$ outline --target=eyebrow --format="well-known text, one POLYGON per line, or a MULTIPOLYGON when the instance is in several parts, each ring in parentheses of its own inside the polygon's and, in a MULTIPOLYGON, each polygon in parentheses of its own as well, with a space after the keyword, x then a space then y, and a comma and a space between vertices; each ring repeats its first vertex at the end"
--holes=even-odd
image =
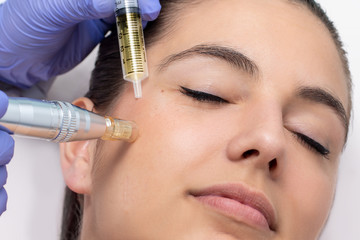
POLYGON ((163 70, 168 67, 171 63, 191 57, 200 56, 205 56, 219 59, 225 61, 231 65, 239 69, 244 71, 252 76, 258 75, 259 70, 258 66, 250 59, 242 53, 230 47, 222 46, 214 44, 201 44, 185 50, 178 53, 173 54, 164 59, 158 66, 159 71, 163 70))
POLYGON ((345 139, 346 141, 348 130, 349 120, 348 118, 344 107, 340 100, 327 91, 321 88, 315 87, 300 87, 297 91, 297 95, 301 98, 325 105, 331 108, 337 115, 340 119, 344 127, 346 132, 345 139))

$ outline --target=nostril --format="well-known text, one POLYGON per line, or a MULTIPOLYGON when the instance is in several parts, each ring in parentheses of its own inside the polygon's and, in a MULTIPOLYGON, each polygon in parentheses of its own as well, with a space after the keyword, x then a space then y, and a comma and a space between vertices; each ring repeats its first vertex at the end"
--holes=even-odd
POLYGON ((259 155, 259 151, 254 149, 250 149, 252 150, 249 150, 243 153, 243 158, 247 158, 251 156, 257 156, 259 155))
POLYGON ((277 165, 277 161, 278 160, 274 159, 270 161, 268 165, 269 165, 269 169, 270 171, 275 169, 277 165))

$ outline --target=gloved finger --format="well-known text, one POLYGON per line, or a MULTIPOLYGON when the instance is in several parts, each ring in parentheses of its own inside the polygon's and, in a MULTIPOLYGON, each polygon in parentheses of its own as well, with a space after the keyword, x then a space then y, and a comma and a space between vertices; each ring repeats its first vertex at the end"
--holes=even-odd
POLYGON ((3 187, 6 183, 6 182, 8 175, 7 170, 5 165, 1 165, 3 166, 0 166, 0 187, 3 187))
POLYGON ((52 27, 57 29, 66 28, 80 22, 85 20, 105 18, 113 15, 114 9, 114 0, 49 0, 45 1, 41 0, 29 0, 25 1, 17 0, 19 1, 12 0, 14 1, 5 1, 3 8, 6 8, 6 12, 10 13, 15 16, 16 14, 20 19, 18 20, 24 20, 33 23, 25 26, 18 26, 20 27, 35 28, 41 33, 48 34, 52 27))
POLYGON ((5 127, 1 125, 0 126, 0 133, 2 131, 8 133, 8 134, 12 134, 14 133, 5 127))
MULTIPOLYGON (((139 0, 139 6, 141 10, 142 25, 144 29, 146 26, 148 21, 152 21, 156 19, 160 13, 161 7, 159 0, 139 0)), ((115 22, 115 17, 113 16, 111 16, 107 18, 102 19, 107 23, 110 24, 114 24, 115 22)))
POLYGON ((6 94, 4 92, 0 91, 0 117, 2 117, 6 112, 8 105, 8 98, 6 94))
POLYGON ((50 10, 49 8, 48 12, 52 12, 52 11, 64 21, 68 22, 72 21, 73 23, 85 20, 105 18, 110 16, 114 14, 114 0, 79 0, 75 1, 71 0, 64 0, 60 1, 56 0, 55 1, 51 0, 52 3, 47 5, 51 6, 51 4, 55 7, 50 10))
POLYGON ((161 6, 159 2, 159 0, 139 0, 139 6, 141 10, 141 14, 143 22, 144 21, 151 21, 155 20, 158 16, 160 12, 161 8, 161 6))
MULTIPOLYGON (((148 21, 152 21, 156 19, 160 13, 161 7, 159 0, 139 0, 139 6, 141 10, 142 25, 144 29, 146 26, 148 21)), ((115 23, 116 22, 114 13, 112 16, 105 18, 101 19, 101 21, 105 22, 105 23, 110 25, 115 23)), ((110 30, 110 27, 106 28, 110 30)))
POLYGON ((14 150, 14 141, 12 137, 7 133, 2 131, 0 131, 0 165, 3 165, 8 164, 13 156, 14 150))
POLYGON ((6 206, 8 198, 8 196, 6 190, 2 187, 0 190, 0 215, 6 210, 6 206))
MULTIPOLYGON (((158 16, 160 12, 161 6, 159 0, 138 0, 141 11, 142 19, 146 21, 151 21, 155 20, 158 16)), ((107 23, 110 19, 115 19, 110 15, 113 15, 114 9, 114 1, 112 0, 105 1, 103 0, 92 0, 93 3, 91 4, 100 18, 106 18, 107 23), (107 17, 108 17, 111 16, 109 20, 107 17)), ((85 5, 89 5, 89 0, 81 0, 80 2, 85 5)))
MULTIPOLYGON (((7 95, 4 92, 0 91, 0 118, 6 113, 8 106, 8 99, 7 95)), ((0 125, 0 131, 4 131, 8 133, 12 133, 9 130, 4 127, 0 125)), ((0 143, 1 145, 1 141, 0 143)))
MULTIPOLYGON (((114 0, 92 0, 94 8, 100 15, 102 15, 104 16, 100 18, 104 18, 114 14, 115 3, 114 0)), ((85 2, 88 1, 90 0, 85 0, 85 2)))

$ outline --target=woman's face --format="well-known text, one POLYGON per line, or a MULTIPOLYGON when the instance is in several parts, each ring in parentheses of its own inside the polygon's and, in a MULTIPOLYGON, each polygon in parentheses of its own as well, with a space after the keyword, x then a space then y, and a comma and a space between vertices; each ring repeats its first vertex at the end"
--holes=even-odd
POLYGON ((132 144, 116 141, 107 141, 95 147, 95 142, 89 143, 90 159, 88 163, 91 169, 90 182, 85 193, 84 218, 82 233, 83 239, 191 239, 196 240, 221 239, 316 239, 325 223, 331 207, 335 189, 338 164, 346 133, 344 110, 349 106, 345 76, 338 53, 328 31, 319 20, 304 8, 285 1, 246 0, 208 1, 188 7, 176 14, 181 16, 167 36, 147 49, 150 77, 143 82, 143 99, 134 100, 132 86, 128 85, 124 93, 116 102, 111 112, 112 116, 136 121, 141 136, 132 144))

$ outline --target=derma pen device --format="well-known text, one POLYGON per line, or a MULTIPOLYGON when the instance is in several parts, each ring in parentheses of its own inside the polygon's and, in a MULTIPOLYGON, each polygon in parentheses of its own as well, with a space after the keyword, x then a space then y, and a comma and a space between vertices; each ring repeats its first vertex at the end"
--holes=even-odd
POLYGON ((10 96, 8 109, 4 116, 0 120, 0 124, 16 134, 34 137, 54 142, 63 142, 84 140, 100 138, 104 140, 125 140, 132 143, 137 137, 138 133, 135 123, 128 121, 121 120, 109 117, 104 117, 78 107, 66 102, 58 101, 48 101, 25 98, 11 98, 10 96))

